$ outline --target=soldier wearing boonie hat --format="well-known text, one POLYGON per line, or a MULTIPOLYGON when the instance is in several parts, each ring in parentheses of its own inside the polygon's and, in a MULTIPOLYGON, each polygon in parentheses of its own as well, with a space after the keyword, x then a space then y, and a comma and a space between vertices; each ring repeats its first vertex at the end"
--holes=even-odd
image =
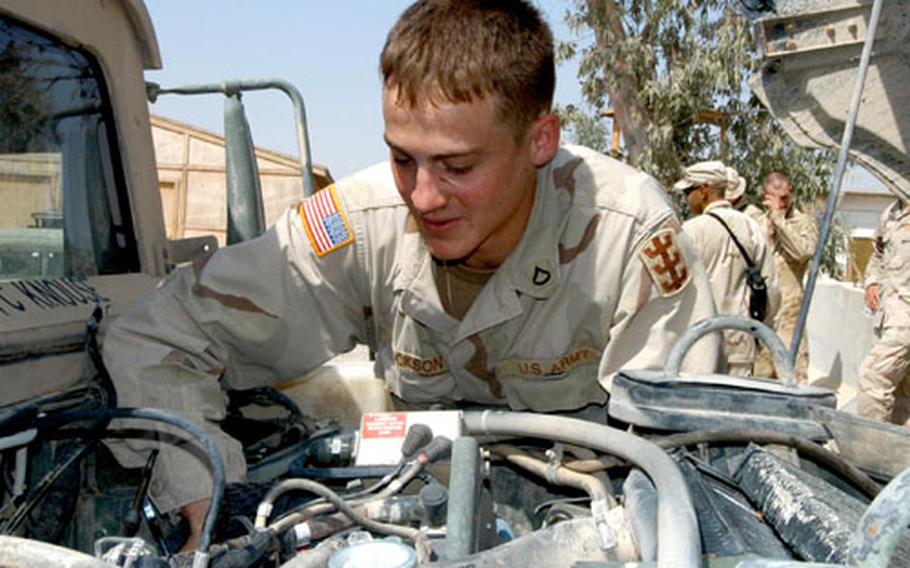
MULTIPOLYGON (((732 207, 731 200, 739 199, 745 191, 745 182, 735 169, 725 166, 721 161, 707 161, 694 164, 685 169, 684 177, 673 186, 675 190, 683 193, 695 217, 685 222, 682 228, 699 251, 706 268, 715 302, 720 314, 749 316, 750 291, 746 279, 747 263, 733 239, 739 241, 755 264, 760 268, 768 289, 768 307, 764 322, 770 325, 778 308, 780 298, 771 250, 763 233, 757 222, 732 207)), ((724 331, 724 358, 728 375, 750 376, 757 351, 754 339, 745 332, 724 331)))
POLYGON ((727 201, 732 203, 741 198, 745 191, 746 185, 745 179, 741 177, 735 169, 725 166, 720 160, 699 162, 690 166, 685 169, 683 178, 674 184, 674 189, 682 191, 700 186, 723 187, 723 198, 727 201))

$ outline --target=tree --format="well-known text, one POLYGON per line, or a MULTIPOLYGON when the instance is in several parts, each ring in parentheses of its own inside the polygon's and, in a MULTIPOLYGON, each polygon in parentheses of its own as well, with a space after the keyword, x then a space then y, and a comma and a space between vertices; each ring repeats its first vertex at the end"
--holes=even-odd
POLYGON ((16 44, 8 43, 0 47, 0 154, 21 153, 40 150, 35 148, 36 141, 45 142, 48 130, 46 104, 33 79, 21 71, 23 58, 21 51, 16 44))
POLYGON ((748 21, 735 10, 737 3, 726 0, 574 0, 573 8, 566 13, 566 20, 577 36, 590 39, 559 44, 559 58, 578 57, 582 92, 589 109, 563 108, 563 116, 578 142, 604 147, 609 139, 601 114, 611 108, 623 134, 625 159, 669 186, 681 176, 683 167, 696 161, 719 158, 737 169, 748 181, 747 200, 760 203, 761 180, 770 170, 779 169, 789 173, 801 204, 825 194, 832 162, 831 153, 804 149, 793 144, 749 90, 746 79, 758 68, 759 58, 748 21), (699 121, 705 110, 720 118, 714 123, 699 121))

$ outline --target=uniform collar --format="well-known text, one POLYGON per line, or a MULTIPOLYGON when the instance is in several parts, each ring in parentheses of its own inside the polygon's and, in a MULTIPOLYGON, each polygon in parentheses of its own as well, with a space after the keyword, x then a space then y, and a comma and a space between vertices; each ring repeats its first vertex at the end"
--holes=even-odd
MULTIPOLYGON (((394 291, 401 294, 400 309, 413 318, 441 331, 453 331, 459 322, 445 312, 438 294, 433 273, 433 261, 417 229, 412 232, 405 231, 400 240, 395 263, 395 276, 393 282, 394 291)), ((413 222, 409 220, 408 225, 413 222)))
POLYGON ((721 200, 714 201, 707 205, 704 210, 704 214, 712 210, 722 208, 733 208, 730 202, 724 199, 719 199, 721 200))
POLYGON ((558 287, 561 278, 558 249, 559 237, 565 221, 564 211, 560 211, 559 195, 553 182, 552 161, 538 170, 534 205, 525 231, 516 248, 497 271, 497 275, 505 276, 510 287, 514 290, 537 299, 545 299, 550 297, 558 287))

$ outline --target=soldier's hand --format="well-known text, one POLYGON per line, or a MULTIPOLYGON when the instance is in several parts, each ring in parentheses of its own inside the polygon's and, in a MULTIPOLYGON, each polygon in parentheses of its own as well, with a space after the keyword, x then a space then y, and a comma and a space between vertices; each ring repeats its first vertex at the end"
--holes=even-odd
POLYGON ((879 307, 880 284, 870 284, 865 290, 865 303, 868 308, 873 311, 877 311, 879 307))
POLYGON ((784 203, 779 193, 773 189, 769 189, 765 191, 763 198, 763 204, 770 210, 779 210, 784 209, 784 203))
POLYGON ((189 552, 195 550, 198 546, 206 514, 208 511, 210 503, 210 499, 204 499, 187 504, 180 509, 181 514, 185 517, 188 522, 190 533, 188 539, 181 548, 179 552, 189 552))

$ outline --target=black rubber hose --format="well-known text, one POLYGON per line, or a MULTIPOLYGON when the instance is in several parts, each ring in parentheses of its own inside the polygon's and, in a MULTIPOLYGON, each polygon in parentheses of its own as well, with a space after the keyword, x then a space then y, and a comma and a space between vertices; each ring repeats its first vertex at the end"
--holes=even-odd
MULTIPOLYGON (((701 430, 670 435, 651 439, 653 443, 665 449, 689 446, 702 443, 739 443, 776 444, 794 448, 805 457, 826 466, 841 476, 870 498, 874 498, 881 490, 881 486, 858 468, 840 456, 806 438, 765 429, 741 428, 728 428, 730 429, 701 430)), ((578 460, 566 463, 566 468, 585 473, 590 473, 625 463, 610 456, 596 460, 578 460)))
MULTIPOLYGON (((423 473, 423 469, 426 464, 448 456, 451 451, 452 442, 444 436, 437 436, 420 451, 416 459, 409 461, 400 461, 393 471, 388 473, 377 483, 363 490, 342 496, 344 500, 355 504, 359 504, 366 500, 384 498, 399 491, 412 480, 423 473), (376 493, 379 489, 383 490, 376 493)), ((321 498, 315 499, 296 509, 287 512, 271 524, 266 523, 271 511, 271 505, 280 493, 273 495, 271 491, 263 499, 261 505, 266 504, 267 513, 263 516, 257 511, 256 525, 258 529, 268 527, 280 532, 311 515, 320 514, 321 510, 318 506, 326 504, 327 499, 321 498)), ((272 491, 276 491, 279 485, 275 485, 272 491)))
POLYGON ((881 490, 881 486, 858 468, 840 456, 805 438, 765 429, 733 428, 731 429, 699 431, 670 435, 657 442, 661 447, 678 447, 696 444, 728 441, 765 443, 783 445, 793 448, 805 456, 828 467, 855 485, 858 489, 873 499, 881 490))
POLYGON ((103 361, 100 347, 97 338, 98 333, 100 329, 100 323, 103 318, 103 310, 99 304, 94 309, 90 318, 87 323, 84 344, 85 349, 96 370, 98 376, 98 380, 105 394, 106 400, 106 407, 111 408, 116 407, 117 403, 117 394, 111 377, 103 361))
POLYGON ((39 419, 36 424, 38 429, 57 428, 67 423, 89 420, 109 420, 121 418, 143 419, 166 423, 185 431, 202 444, 212 469, 213 485, 210 505, 205 518, 196 554, 207 558, 225 486, 225 472, 223 459, 212 437, 199 426, 180 416, 163 410, 146 408, 110 408, 96 410, 71 412, 46 416, 39 419))
POLYGON ((378 522, 363 515, 356 511, 339 495, 321 483, 305 479, 288 479, 277 484, 272 488, 267 496, 263 499, 263 503, 273 503, 282 493, 292 490, 301 490, 311 492, 324 498, 355 523, 370 531, 403 537, 413 541, 419 557, 423 559, 427 557, 429 544, 426 538, 420 530, 412 528, 378 522))

